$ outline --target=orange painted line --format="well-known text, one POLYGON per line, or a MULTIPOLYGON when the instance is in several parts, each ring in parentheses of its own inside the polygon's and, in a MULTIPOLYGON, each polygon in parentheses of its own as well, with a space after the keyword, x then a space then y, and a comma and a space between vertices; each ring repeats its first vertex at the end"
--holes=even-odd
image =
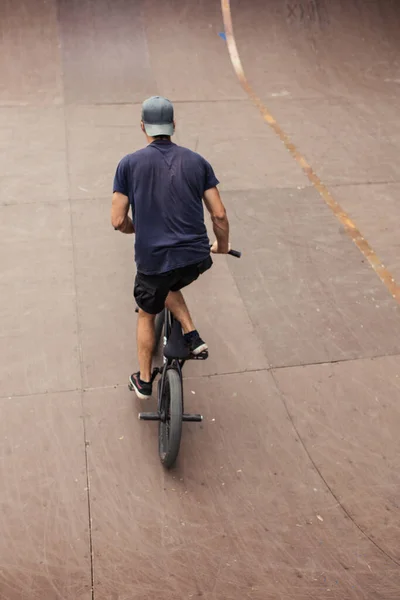
POLYGON ((221 0, 222 12, 228 49, 231 61, 236 74, 243 88, 259 110, 263 118, 270 126, 302 169, 309 180, 332 211, 354 243, 370 264, 393 297, 400 303, 400 288, 389 271, 385 267, 373 249, 362 235, 356 225, 335 199, 307 161, 297 149, 288 136, 280 126, 254 91, 247 79, 241 62, 233 31, 230 0, 221 0))

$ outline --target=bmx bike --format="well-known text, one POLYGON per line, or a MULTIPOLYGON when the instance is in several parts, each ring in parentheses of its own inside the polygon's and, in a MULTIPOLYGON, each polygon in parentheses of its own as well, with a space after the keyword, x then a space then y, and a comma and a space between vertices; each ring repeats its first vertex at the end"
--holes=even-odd
MULTIPOLYGON (((155 335, 156 339, 155 350, 159 348, 161 337, 163 338, 163 366, 153 368, 151 379, 152 383, 160 375, 157 385, 157 412, 142 412, 138 415, 140 420, 153 421, 159 421, 158 449, 161 462, 166 469, 172 468, 176 461, 180 448, 183 422, 201 422, 204 418, 199 414, 184 413, 183 378, 183 366, 187 360, 207 360, 209 351, 204 351, 197 355, 191 354, 185 342, 181 326, 168 309, 164 308, 156 317, 155 324, 155 335)), ((241 253, 231 249, 228 254, 240 259, 241 253)), ((129 390, 134 391, 130 383, 129 390)))

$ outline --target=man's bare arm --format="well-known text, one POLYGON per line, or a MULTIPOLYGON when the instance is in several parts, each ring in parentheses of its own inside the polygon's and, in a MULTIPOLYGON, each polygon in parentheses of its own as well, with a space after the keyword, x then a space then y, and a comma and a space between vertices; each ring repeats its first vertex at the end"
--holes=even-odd
POLYGON ((123 194, 118 192, 114 192, 112 199, 111 216, 111 223, 113 227, 123 233, 130 234, 135 233, 134 226, 132 220, 128 215, 129 209, 129 198, 123 194))
POLYGON ((205 191, 204 196, 204 202, 207 209, 210 214, 213 224, 213 230, 217 240, 212 247, 212 252, 224 254, 228 253, 230 247, 229 244, 229 223, 225 208, 222 201, 217 187, 213 187, 205 191))

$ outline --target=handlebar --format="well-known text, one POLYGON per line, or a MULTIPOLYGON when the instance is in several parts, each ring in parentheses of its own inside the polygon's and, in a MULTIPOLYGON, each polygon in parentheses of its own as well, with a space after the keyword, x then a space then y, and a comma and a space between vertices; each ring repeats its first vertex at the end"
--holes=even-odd
POLYGON ((228 254, 237 258, 240 258, 242 253, 240 251, 234 250, 232 250, 232 249, 228 251, 228 254))
MULTIPOLYGON (((239 251, 231 249, 232 250, 229 250, 227 254, 228 254, 236 258, 241 258, 242 253, 239 251)), ((213 246, 210 246, 210 250, 211 248, 213 246)))

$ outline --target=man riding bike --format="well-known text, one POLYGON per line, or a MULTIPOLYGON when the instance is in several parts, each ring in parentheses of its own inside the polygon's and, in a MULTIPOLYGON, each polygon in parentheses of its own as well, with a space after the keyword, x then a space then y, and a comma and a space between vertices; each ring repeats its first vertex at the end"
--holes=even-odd
POLYGON ((114 180, 111 216, 112 227, 126 234, 135 233, 135 257, 137 272, 134 287, 134 296, 139 309, 137 329, 137 346, 139 371, 130 376, 130 382, 140 400, 148 398, 152 395, 151 369, 155 340, 155 316, 166 306, 181 324, 186 342, 192 354, 197 355, 208 348, 196 329, 182 294, 180 290, 194 281, 212 266, 210 247, 204 218, 203 201, 211 217, 216 240, 211 248, 211 252, 225 254, 229 251, 229 221, 217 188, 218 181, 210 164, 200 155, 170 141, 175 130, 174 111, 171 101, 157 95, 145 101, 142 106, 141 130, 145 133, 148 143, 146 147, 125 157, 119 162, 114 180), (130 206, 132 211, 132 220, 128 215, 130 206))

